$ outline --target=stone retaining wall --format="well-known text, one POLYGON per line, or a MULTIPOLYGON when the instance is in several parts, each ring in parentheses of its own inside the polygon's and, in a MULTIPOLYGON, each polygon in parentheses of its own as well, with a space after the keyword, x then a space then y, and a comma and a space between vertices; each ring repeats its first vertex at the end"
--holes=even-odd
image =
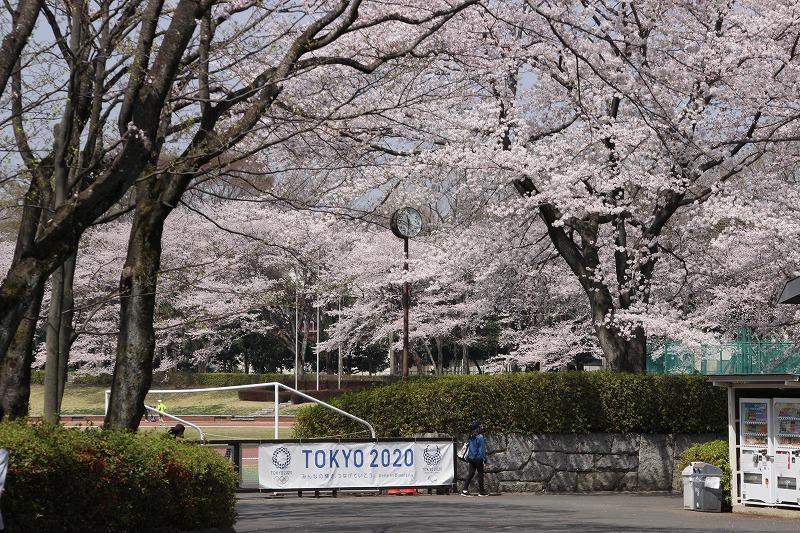
MULTIPOLYGON (((727 435, 602 434, 525 435, 506 434, 489 434, 487 438, 488 459, 485 472, 487 488, 493 492, 533 492, 612 491, 679 491, 681 487, 680 472, 677 467, 682 452, 692 444, 727 438, 727 435)), ((457 478, 463 481, 467 471, 466 463, 458 461, 457 478)), ((459 435, 456 442, 463 443, 466 435, 459 435)), ((472 489, 477 490, 474 480, 472 489)))

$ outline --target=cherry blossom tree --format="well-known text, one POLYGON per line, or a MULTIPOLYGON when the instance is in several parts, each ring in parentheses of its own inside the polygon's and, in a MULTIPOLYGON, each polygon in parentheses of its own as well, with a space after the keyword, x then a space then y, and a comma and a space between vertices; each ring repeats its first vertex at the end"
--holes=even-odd
MULTIPOLYGON (((580 284, 590 305, 590 320, 603 353, 612 369, 635 371, 644 370, 647 330, 666 325, 665 305, 652 295, 659 262, 669 253, 662 241, 671 224, 689 225, 696 206, 712 199, 729 181, 797 137, 798 118, 792 89, 797 73, 797 32, 790 29, 791 7, 778 3, 704 3, 701 7, 689 2, 619 3, 566 1, 542 4, 509 2, 496 6, 479 39, 484 53, 458 59, 475 81, 471 106, 461 108, 463 135, 453 136, 444 149, 431 151, 428 161, 444 168, 463 167, 467 180, 514 185, 523 197, 511 199, 505 188, 494 206, 497 213, 509 217, 533 211, 539 219, 536 231, 546 231, 551 243, 580 284)), ((458 116, 447 122, 451 133, 458 116)))

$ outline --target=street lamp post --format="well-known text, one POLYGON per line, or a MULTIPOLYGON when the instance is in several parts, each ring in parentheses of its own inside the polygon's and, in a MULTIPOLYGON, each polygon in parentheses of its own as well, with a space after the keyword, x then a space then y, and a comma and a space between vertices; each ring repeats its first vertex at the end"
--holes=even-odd
POLYGON ((294 369, 295 377, 294 381, 295 385, 295 390, 298 390, 298 376, 299 354, 299 295, 297 285, 297 281, 295 284, 295 322, 294 326, 295 348, 295 360, 294 369))
MULTIPOLYGON (((403 269, 406 274, 406 279, 409 267, 409 239, 418 235, 422 228, 422 217, 419 211, 410 207, 403 207, 395 211, 392 216, 390 226, 393 233, 404 241, 404 262, 403 269)), ((409 323, 411 292, 410 282, 407 279, 404 282, 402 295, 403 317, 403 341, 402 374, 403 379, 407 379, 409 372, 409 323)))
MULTIPOLYGON (((341 389, 342 367, 342 346, 340 341, 338 344, 338 361, 337 365, 338 373, 338 389, 341 389)), ((339 314, 337 318, 337 324, 340 319, 341 315, 341 310, 342 298, 343 297, 339 296, 338 301, 338 306, 339 314)))

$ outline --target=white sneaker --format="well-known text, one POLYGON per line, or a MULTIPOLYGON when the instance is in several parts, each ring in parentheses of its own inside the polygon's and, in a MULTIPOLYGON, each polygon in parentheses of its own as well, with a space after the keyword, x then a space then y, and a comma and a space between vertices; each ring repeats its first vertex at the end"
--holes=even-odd
POLYGON ((462 490, 460 494, 463 496, 470 496, 469 492, 466 490, 462 490))

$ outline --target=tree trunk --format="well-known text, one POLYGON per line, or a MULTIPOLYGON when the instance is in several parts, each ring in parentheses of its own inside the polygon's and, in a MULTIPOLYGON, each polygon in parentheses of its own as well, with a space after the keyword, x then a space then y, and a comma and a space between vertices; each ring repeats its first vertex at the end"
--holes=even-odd
POLYGON ((161 253, 161 239, 165 215, 157 194, 153 194, 151 182, 137 184, 137 206, 129 241, 127 255, 120 282, 120 314, 119 333, 109 408, 104 425, 105 429, 137 430, 144 412, 144 399, 152 383, 152 368, 155 345, 155 334, 153 324, 157 282, 161 253))
POLYGON ((467 376, 470 372, 469 365, 469 348, 467 344, 467 332, 465 328, 460 328, 461 343, 460 343, 462 350, 462 364, 461 373, 467 376))
POLYGON ((612 326, 606 324, 605 319, 612 311, 612 304, 610 296, 604 291, 598 291, 587 294, 591 303, 593 323, 597 339, 610 368, 616 371, 641 373, 645 371, 645 357, 646 334, 640 326, 635 328, 632 339, 624 338, 619 331, 612 326))
MULTIPOLYGON (((6 418, 23 418, 28 415, 30 388, 31 366, 33 359, 33 341, 44 292, 44 284, 39 284, 30 299, 0 368, 0 420, 6 418)), ((38 167, 31 169, 32 176, 30 185, 25 197, 25 203, 19 228, 13 261, 15 263, 33 246, 41 220, 42 206, 49 204, 50 193, 46 170, 38 167)))
POLYGON ((432 351, 430 348, 430 342, 426 340, 422 343, 428 356, 431 362, 434 374, 438 374, 438 364, 436 359, 433 355, 432 351))
POLYGON ((58 390, 59 368, 59 340, 62 309, 63 283, 63 277, 64 269, 62 264, 53 274, 51 278, 51 291, 46 332, 46 359, 45 368, 44 391, 43 421, 54 424, 58 423, 58 390))
POLYGON ((633 338, 627 341, 627 354, 625 360, 627 366, 621 370, 629 372, 643 373, 647 371, 647 356, 646 349, 647 339, 645 331, 642 327, 635 328, 633 338))
POLYGON ((437 355, 436 366, 436 374, 443 374, 444 370, 444 352, 443 347, 444 343, 443 339, 438 335, 435 339, 437 355))
POLYGON ((643 373, 646 369, 646 335, 641 327, 635 327, 633 339, 624 339, 616 332, 609 328, 596 326, 595 329, 600 346, 610 368, 616 371, 638 373, 643 373))
POLYGON ((47 353, 45 371, 44 404, 43 420, 50 423, 59 423, 60 411, 66 381, 70 347, 72 343, 72 325, 74 300, 73 293, 73 285, 76 255, 72 254, 59 269, 57 269, 52 278, 52 288, 46 335, 46 347, 47 353))
POLYGON ((415 367, 417 371, 417 375, 419 376, 424 374, 424 363, 419 353, 418 346, 410 353, 413 358, 415 367))
POLYGON ((43 297, 43 285, 38 292, 31 300, 25 315, 19 326, 0 369, 0 420, 6 418, 15 419, 28 417, 29 407, 31 368, 33 361, 33 345, 34 335, 43 297))
POLYGON ((73 341, 74 295, 73 287, 74 285, 74 276, 76 265, 76 254, 74 254, 64 263, 64 272, 62 292, 62 313, 60 322, 59 337, 59 345, 58 349, 59 355, 58 381, 57 404, 58 413, 60 414, 64 391, 67 380, 67 373, 71 346, 73 341))
POLYGON ((389 370, 390 376, 397 376, 397 368, 395 351, 393 348, 393 335, 389 333, 388 340, 388 346, 389 370))
POLYGON ((479 374, 483 374, 483 372, 481 368, 477 359, 473 357, 471 358, 477 370, 478 375, 479 374))

